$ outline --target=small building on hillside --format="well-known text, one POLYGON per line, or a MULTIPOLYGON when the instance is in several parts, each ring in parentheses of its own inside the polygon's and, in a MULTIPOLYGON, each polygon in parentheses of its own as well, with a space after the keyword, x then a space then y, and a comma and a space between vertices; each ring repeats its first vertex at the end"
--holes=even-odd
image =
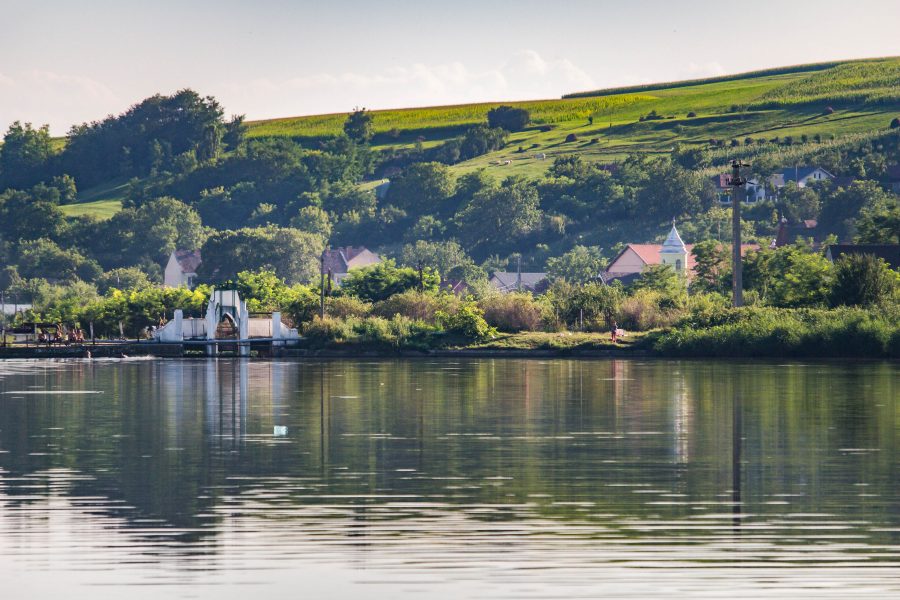
MULTIPOLYGON (((731 176, 723 173, 712 177, 712 181, 720 204, 725 205, 730 205, 732 201, 730 182, 731 176)), ((761 184, 758 179, 749 179, 746 185, 746 197, 744 202, 747 204, 754 204, 766 200, 766 192, 765 185, 761 184)))
POLYGON ((456 296, 461 297, 467 296, 473 292, 472 288, 465 280, 449 279, 443 279, 439 285, 439 289, 444 292, 450 293, 456 296))
POLYGON ((489 284, 495 289, 502 293, 506 293, 518 291, 525 291, 537 294, 545 292, 549 286, 549 281, 546 273, 536 272, 495 272, 489 280, 489 284))
POLYGON ((807 239, 811 239, 815 242, 820 241, 818 238, 818 224, 817 220, 813 219, 802 220, 795 223, 789 223, 786 218, 782 218, 779 224, 775 237, 770 245, 770 248, 778 248, 792 244, 799 238, 807 239))
POLYGON ((196 282, 197 270, 202 261, 200 251, 201 250, 175 250, 170 256, 164 271, 164 287, 182 287, 193 288, 196 282))
POLYGON ((382 261, 380 256, 364 247, 347 246, 326 250, 324 264, 325 272, 330 278, 333 284, 339 286, 346 277, 351 269, 365 267, 377 264, 382 261))
POLYGON ((827 247, 825 256, 829 261, 834 262, 846 255, 872 255, 884 260, 891 269, 900 269, 900 245, 896 244, 834 244, 827 247))
POLYGON ((826 170, 820 167, 810 166, 795 166, 782 169, 770 177, 769 181, 774 187, 779 189, 791 182, 796 183, 798 187, 804 187, 812 183, 823 181, 832 180, 835 176, 826 170))

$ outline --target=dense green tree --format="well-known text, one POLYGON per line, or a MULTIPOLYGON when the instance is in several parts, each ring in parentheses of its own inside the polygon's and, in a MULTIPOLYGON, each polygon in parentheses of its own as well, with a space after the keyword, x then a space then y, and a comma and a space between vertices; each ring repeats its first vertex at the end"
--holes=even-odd
POLYGON ((94 282, 100 294, 105 294, 112 289, 126 290, 143 289, 153 285, 147 275, 139 267, 122 267, 107 271, 98 276, 94 282))
POLYGON ((290 222, 291 226, 301 231, 321 236, 322 238, 327 240, 330 237, 332 229, 332 224, 328 213, 318 206, 306 206, 300 210, 296 216, 290 222))
POLYGON ((291 284, 312 280, 319 273, 319 258, 324 248, 324 242, 321 237, 294 229, 270 226, 257 228, 246 228, 234 231, 215 231, 202 246, 203 261, 197 274, 203 281, 214 283, 235 279, 240 271, 271 271, 291 284))
POLYGON ((602 249, 597 246, 585 246, 577 245, 569 251, 558 257, 550 258, 547 262, 547 269, 548 277, 552 280, 562 279, 571 283, 583 283, 597 279, 605 264, 605 260, 602 255, 602 249))
POLYGON ((95 261, 86 258, 76 250, 60 248, 54 241, 45 238, 24 242, 19 246, 19 270, 24 278, 42 278, 50 280, 63 281, 71 280, 76 278, 90 281, 99 276, 101 270, 95 261))
POLYGON ((509 177, 500 186, 480 190, 456 216, 461 238, 473 246, 484 245, 488 242, 512 242, 532 232, 539 226, 541 219, 537 190, 523 178, 509 177))
POLYGON ((49 164, 53 156, 52 143, 47 124, 35 130, 30 123, 23 124, 19 121, 14 121, 3 136, 3 141, 0 145, 0 191, 9 188, 27 188, 43 180, 49 180, 52 175, 49 171, 49 164))
POLYGON ((440 280, 439 274, 429 268, 423 268, 421 272, 415 268, 407 267, 399 267, 391 260, 387 260, 372 266, 351 270, 340 286, 342 292, 370 302, 375 302, 384 300, 393 295, 408 290, 421 288, 424 292, 437 290, 440 280))
POLYGON ((145 175, 173 168, 173 159, 189 151, 201 162, 215 158, 220 153, 224 126, 222 119, 223 112, 217 101, 209 96, 203 97, 188 88, 169 96, 155 95, 140 102, 121 115, 108 117, 102 121, 76 126, 70 130, 62 156, 64 171, 74 176, 80 187, 88 187, 117 176, 145 175))
POLYGON ((875 181, 859 181, 846 188, 842 187, 830 188, 822 195, 822 208, 818 219, 819 225, 824 231, 835 233, 841 239, 846 238, 853 230, 855 221, 864 207, 877 205, 891 200, 891 194, 887 192, 875 181))
POLYGON ((488 111, 487 116, 489 126, 493 128, 501 128, 511 132, 515 132, 524 128, 530 122, 530 115, 529 111, 523 108, 501 105, 488 111))
POLYGON ((671 296, 678 296, 683 295, 686 290, 686 281, 683 275, 676 272, 671 265, 662 264, 648 265, 642 272, 640 276, 631 286, 636 290, 650 290, 662 293, 671 296))
POLYGON ((857 235, 855 239, 856 243, 869 243, 896 244, 900 243, 900 200, 894 195, 872 203, 863 208, 856 222, 857 235))
POLYGON ((427 267, 444 276, 454 269, 474 266, 474 262, 456 240, 428 241, 420 240, 412 244, 406 244, 401 250, 400 265, 415 268, 419 266, 427 267))
POLYGON ((0 235, 13 242, 17 242, 21 240, 32 240, 45 237, 53 239, 57 238, 64 228, 64 217, 56 203, 44 200, 37 200, 28 192, 16 190, 8 190, 0 195, 0 235))
POLYGON ((744 262, 744 277, 745 289, 758 291, 763 301, 775 306, 784 307, 802 307, 823 305, 827 300, 832 280, 832 264, 806 244, 793 244, 776 249, 747 253, 744 262))
POLYGON ((900 274, 894 271, 881 259, 873 255, 848 254, 840 258, 834 265, 834 281, 829 294, 830 303, 834 306, 845 305, 866 307, 885 303, 897 299, 896 295, 900 282, 900 274))
POLYGON ((451 196, 454 190, 453 179, 447 166, 436 162, 417 163, 410 166, 402 173, 392 180, 387 196, 387 202, 407 211, 414 211, 420 214, 427 214, 440 209, 441 204, 451 196))
POLYGON ((374 133, 371 113, 367 112, 365 108, 355 108, 348 116, 344 123, 343 128, 344 133, 352 140, 358 143, 365 144, 370 141, 374 133))
POLYGON ((694 266, 694 277, 691 283, 692 289, 708 292, 726 293, 730 288, 731 275, 730 256, 730 247, 714 240, 707 240, 693 245, 692 251, 694 266))

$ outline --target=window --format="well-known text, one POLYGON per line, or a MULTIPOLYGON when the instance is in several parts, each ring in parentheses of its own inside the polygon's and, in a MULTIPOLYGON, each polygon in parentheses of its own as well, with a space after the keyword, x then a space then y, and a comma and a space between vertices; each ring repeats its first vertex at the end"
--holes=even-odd
POLYGON ((681 271, 682 269, 682 261, 679 259, 677 259, 675 263, 675 270, 677 271, 681 271))

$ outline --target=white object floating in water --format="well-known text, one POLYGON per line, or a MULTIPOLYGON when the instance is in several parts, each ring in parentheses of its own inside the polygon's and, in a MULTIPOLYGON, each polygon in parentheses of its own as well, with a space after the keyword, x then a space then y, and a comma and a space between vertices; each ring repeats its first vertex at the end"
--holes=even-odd
POLYGON ((288 431, 288 430, 287 426, 274 426, 273 436, 286 436, 288 431))

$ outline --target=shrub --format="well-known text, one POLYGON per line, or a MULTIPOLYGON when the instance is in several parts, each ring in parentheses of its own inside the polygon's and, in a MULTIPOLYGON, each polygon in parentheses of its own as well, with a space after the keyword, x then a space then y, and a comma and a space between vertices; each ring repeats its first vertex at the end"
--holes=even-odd
POLYGON ((691 111, 686 114, 687 118, 694 118, 697 116, 696 112, 692 111, 691 111))
POLYGON ((634 294, 623 301, 618 313, 618 323, 620 327, 641 331, 671 326, 684 312, 671 306, 663 307, 668 303, 666 295, 656 290, 641 289, 636 290, 634 294))
POLYGON ((372 305, 358 298, 349 296, 326 297, 326 314, 332 318, 346 319, 350 317, 364 317, 368 315, 371 310, 372 305))
POLYGON ((469 302, 462 304, 457 312, 450 314, 441 312, 438 316, 447 332, 453 334, 464 337, 465 339, 474 341, 486 339, 494 335, 495 331, 484 319, 482 311, 475 303, 469 302))
POLYGON ((487 296, 480 301, 479 305, 483 312, 485 321, 490 325, 502 331, 508 332, 529 331, 539 330, 541 326, 543 313, 541 305, 528 293, 511 293, 507 294, 498 294, 487 296))
POLYGON ((900 357, 900 320, 895 310, 884 314, 853 308, 829 310, 817 309, 783 309, 768 307, 746 307, 739 309, 725 309, 705 322, 683 322, 677 327, 661 335, 653 345, 656 350, 667 354, 685 356, 809 356, 900 357))
POLYGON ((349 341, 355 337, 353 330, 353 323, 343 319, 337 319, 326 316, 324 319, 317 317, 303 326, 303 336, 313 344, 322 346, 337 342, 349 341))
POLYGON ((565 141, 566 142, 573 142, 577 141, 578 138, 576 134, 572 133, 571 133, 566 136, 565 141))
POLYGON ((512 132, 521 130, 530 122, 530 114, 528 110, 507 105, 503 105, 492 109, 487 114, 488 123, 491 128, 501 128, 512 132))
POLYGON ((829 294, 829 299, 832 306, 844 305, 865 307, 883 303, 893 297, 898 286, 898 275, 881 259, 873 255, 845 255, 835 263, 834 276, 834 281, 829 294))
POLYGON ((442 311, 449 314, 457 311, 460 301, 454 295, 444 294, 423 293, 416 290, 408 290, 379 302, 375 304, 372 310, 372 314, 386 318, 392 318, 399 315, 405 318, 428 323, 435 323, 437 312, 442 311))
POLYGON ((891 129, 895 129, 900 128, 900 117, 895 117, 890 123, 890 127, 891 129))

